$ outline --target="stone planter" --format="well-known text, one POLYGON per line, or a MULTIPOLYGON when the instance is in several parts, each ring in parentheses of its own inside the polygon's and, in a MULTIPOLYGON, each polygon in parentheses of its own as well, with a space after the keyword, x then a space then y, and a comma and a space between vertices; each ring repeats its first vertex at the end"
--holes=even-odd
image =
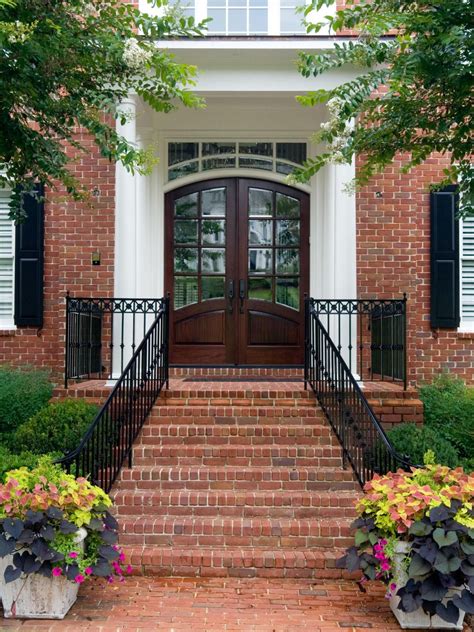
MULTIPOLYGON (((400 625, 401 629, 429 629, 442 630, 446 629, 457 630, 462 630, 465 612, 461 611, 458 620, 455 624, 446 622, 438 616, 426 614, 421 607, 413 613, 405 613, 397 607, 401 599, 395 595, 398 590, 408 582, 408 576, 403 566, 403 560, 410 549, 410 544, 406 542, 400 542, 395 545, 395 551, 393 563, 394 567, 394 580, 397 584, 397 588, 390 598, 390 606, 393 613, 400 625)), ((451 598, 457 592, 461 590, 456 591, 450 591, 443 603, 451 598)))
MULTIPOLYGON (((4 582, 4 572, 7 566, 12 564, 13 554, 0 560, 0 596, 6 618, 30 618, 63 619, 76 600, 79 588, 79 584, 68 580, 63 576, 47 578, 37 574, 32 574, 9 583, 4 582)), ((76 542, 79 549, 84 549, 84 540, 87 535, 86 529, 80 528, 77 533, 76 542)))

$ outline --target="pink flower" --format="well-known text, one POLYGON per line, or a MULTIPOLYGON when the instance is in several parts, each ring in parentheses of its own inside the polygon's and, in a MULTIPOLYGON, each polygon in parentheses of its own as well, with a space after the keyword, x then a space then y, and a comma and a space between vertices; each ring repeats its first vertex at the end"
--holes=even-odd
POLYGON ((386 571, 390 570, 390 565, 388 561, 384 561, 383 563, 382 561, 381 567, 382 571, 386 571))
POLYGON ((114 580, 113 576, 109 576, 107 581, 109 582, 107 583, 113 583, 114 581, 114 580))
POLYGON ((126 572, 129 574, 133 573, 132 572, 132 568, 131 565, 128 565, 126 568, 126 572))
POLYGON ((91 575, 93 571, 91 567, 89 566, 85 568, 84 571, 86 575, 91 575))
POLYGON ((124 562, 125 560, 125 555, 123 551, 122 551, 119 556, 119 558, 118 558, 120 562, 124 562))
POLYGON ((397 586, 397 584, 395 583, 391 583, 390 585, 390 589, 392 592, 396 590, 397 586))
POLYGON ((78 557, 78 553, 74 551, 72 551, 69 553, 69 557, 74 559, 78 557))
POLYGON ((81 584, 85 579, 85 578, 82 574, 78 574, 75 578, 75 582, 79 584, 81 584))
POLYGON ((61 575, 62 575, 62 569, 59 567, 54 567, 52 570, 52 572, 53 576, 57 577, 61 575))
POLYGON ((380 545, 384 546, 383 547, 387 545, 387 541, 386 539, 383 539, 379 540, 380 545))

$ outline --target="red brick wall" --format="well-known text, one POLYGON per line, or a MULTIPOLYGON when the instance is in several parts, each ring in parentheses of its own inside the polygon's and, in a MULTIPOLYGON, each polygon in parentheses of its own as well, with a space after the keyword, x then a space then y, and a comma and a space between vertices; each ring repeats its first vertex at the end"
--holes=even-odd
POLYGON ((16 365, 32 364, 52 368, 59 379, 62 374, 64 363, 65 308, 65 296, 68 289, 72 295, 113 296, 114 249, 115 166, 100 156, 92 141, 85 136, 78 136, 90 150, 90 155, 76 155, 72 171, 91 192, 97 188, 89 203, 77 203, 61 192, 48 192, 45 208, 45 261, 44 284, 44 324, 42 329, 28 327, 8 332, 0 331, 0 363, 10 363, 16 365), (98 250, 101 255, 101 266, 91 265, 91 253, 98 250))
POLYGON ((408 174, 400 174, 400 160, 357 194, 357 268, 359 297, 391 298, 400 296, 405 291, 408 296, 408 349, 409 379, 412 384, 430 380, 441 371, 448 370, 457 374, 470 383, 474 382, 474 335, 458 333, 454 330, 430 328, 430 244, 429 185, 442 179, 442 169, 445 164, 445 157, 433 156, 422 166, 408 174), (381 191, 382 197, 376 195, 381 191))

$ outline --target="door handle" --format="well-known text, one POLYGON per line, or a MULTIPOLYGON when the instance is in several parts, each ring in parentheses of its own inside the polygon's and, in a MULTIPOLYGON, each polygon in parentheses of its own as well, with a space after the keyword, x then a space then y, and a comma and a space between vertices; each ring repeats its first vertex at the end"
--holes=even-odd
POLYGON ((232 314, 233 312, 233 300, 235 295, 234 288, 234 280, 230 280, 228 284, 228 289, 229 309, 229 313, 232 314))
POLYGON ((240 313, 243 314, 244 312, 245 289, 245 281, 244 279, 240 279, 239 284, 239 289, 240 309, 240 313))

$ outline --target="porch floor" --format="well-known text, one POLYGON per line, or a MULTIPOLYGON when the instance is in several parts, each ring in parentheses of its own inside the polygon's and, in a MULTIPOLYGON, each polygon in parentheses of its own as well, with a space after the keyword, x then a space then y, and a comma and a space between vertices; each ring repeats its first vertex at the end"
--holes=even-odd
MULTIPOLYGON (((314 632, 335 632, 345 630, 356 632, 394 632, 400 629, 389 608, 382 586, 370 586, 366 595, 360 592, 356 583, 347 581, 294 579, 221 579, 139 578, 133 577, 120 584, 98 586, 94 583, 81 587, 79 599, 63 621, 0 620, 0 629, 13 631, 28 630, 40 632, 54 631, 149 632, 155 630, 207 632, 293 632, 310 630, 314 632)), ((466 624, 463 632, 469 632, 473 629, 466 624)))

